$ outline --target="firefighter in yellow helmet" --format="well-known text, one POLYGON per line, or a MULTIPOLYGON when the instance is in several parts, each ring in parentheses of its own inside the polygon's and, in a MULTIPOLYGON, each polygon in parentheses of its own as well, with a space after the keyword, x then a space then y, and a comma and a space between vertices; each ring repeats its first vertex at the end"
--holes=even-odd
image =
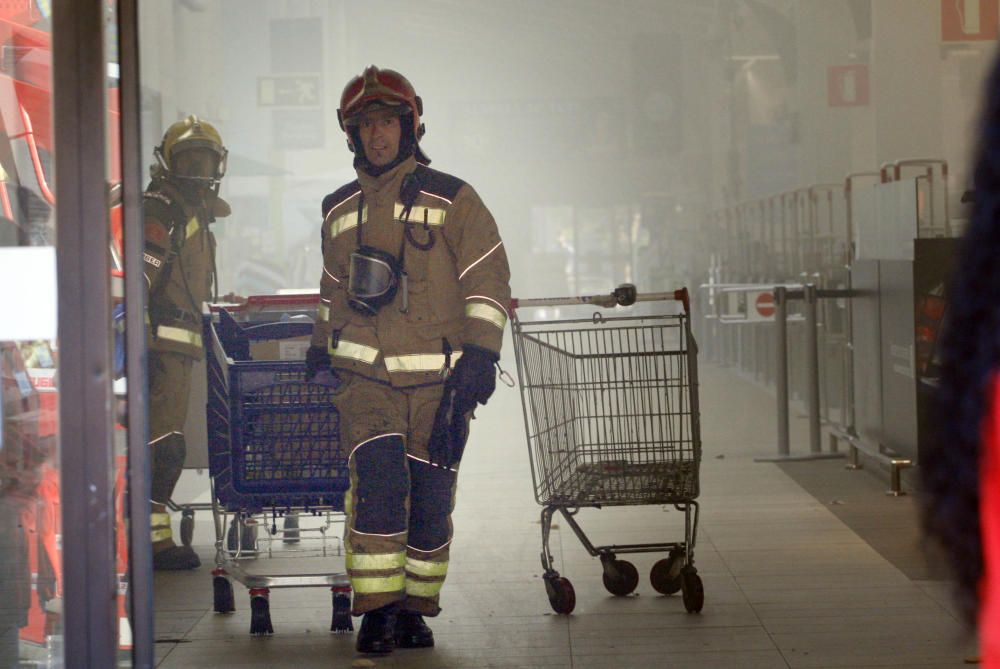
POLYGON ((156 162, 151 169, 152 180, 145 192, 143 205, 145 237, 144 270, 147 288, 147 325, 150 441, 152 472, 151 521, 154 569, 191 569, 200 566, 200 560, 191 547, 175 544, 166 506, 182 471, 186 450, 184 433, 193 362, 202 358, 201 303, 212 298, 215 287, 215 239, 209 224, 231 212, 227 203, 218 196, 220 182, 225 173, 227 151, 218 132, 211 124, 192 115, 171 125, 154 151, 156 162))
POLYGON ((331 372, 342 381, 337 403, 341 419, 341 439, 350 445, 350 488, 345 496, 347 567, 354 591, 353 614, 364 616, 356 642, 359 652, 386 653, 397 647, 433 647, 435 638, 422 617, 440 613, 439 596, 448 568, 456 480, 472 411, 492 395, 510 297, 508 260, 495 221, 473 188, 457 178, 432 169, 420 148, 422 103, 408 80, 397 72, 372 66, 346 84, 338 114, 354 157, 357 179, 326 197, 322 204, 323 269, 320 312, 306 359, 310 377, 331 372))

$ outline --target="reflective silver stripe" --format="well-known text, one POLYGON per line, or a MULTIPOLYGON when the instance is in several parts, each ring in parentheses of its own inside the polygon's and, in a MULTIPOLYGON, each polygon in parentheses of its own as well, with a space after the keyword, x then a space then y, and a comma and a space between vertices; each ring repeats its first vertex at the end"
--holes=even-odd
MULTIPOLYGON (((351 577, 351 584, 355 592, 359 594, 366 594, 389 593, 402 591, 406 582, 405 574, 400 574, 387 577, 351 577)), ((441 584, 437 584, 439 591, 441 584)))
MULTIPOLYGON (((414 206, 411 209, 408 221, 413 223, 424 224, 426 215, 426 221, 428 225, 437 226, 443 225, 445 221, 446 211, 443 209, 434 207, 414 206)), ((396 203, 394 207, 394 218, 398 220, 402 220, 404 207, 401 203, 396 203)))
POLYGON ((179 435, 183 438, 183 432, 174 430, 174 431, 168 432, 158 436, 150 440, 149 445, 151 446, 155 444, 161 440, 166 438, 172 435, 179 435))
POLYGON ((452 202, 452 200, 436 194, 421 190, 420 193, 427 196, 442 200, 450 205, 452 202))
POLYGON ((443 581, 419 581, 408 579, 405 584, 406 595, 429 598, 438 596, 443 586, 443 581))
MULTIPOLYGON (((397 356, 386 356, 385 365, 389 373, 404 372, 413 372, 440 371, 445 367, 446 357, 442 354, 409 354, 397 356)), ((453 365, 461 355, 460 350, 451 354, 451 361, 453 365)))
MULTIPOLYGON (((349 211, 333 219, 330 223, 329 230, 331 240, 342 233, 357 227, 357 211, 349 211)), ((365 204, 362 209, 362 223, 367 222, 368 216, 368 208, 365 204)))
POLYGON ((156 335, 159 339, 163 339, 191 345, 202 348, 202 338, 200 334, 180 328, 160 325, 156 329, 156 335))
POLYGON ((506 313, 489 304, 479 303, 470 303, 466 305, 465 312, 467 317, 474 318, 486 321, 502 329, 506 326, 507 318, 506 313))
POLYGON ((435 562, 415 559, 410 557, 406 557, 405 566, 406 572, 414 575, 428 577, 436 577, 445 576, 448 570, 448 561, 439 562, 435 562))
POLYGON ((373 364, 378 357, 379 353, 379 349, 362 344, 340 339, 336 348, 329 348, 330 354, 334 357, 346 358, 360 361, 369 364, 373 364))
POLYGON ((463 270, 459 276, 459 281, 463 278, 466 273, 489 256, 491 254, 498 248, 502 245, 502 241, 499 242, 482 256, 471 264, 464 270, 463 270))
POLYGON ((186 228, 186 238, 189 238, 198 232, 200 225, 197 217, 192 217, 188 222, 186 228))
POLYGON ((346 557, 346 568, 356 570, 373 570, 386 571, 399 569, 409 562, 403 551, 398 553, 376 554, 354 553, 348 553, 346 557))
POLYGON ((339 284, 341 282, 339 279, 326 269, 325 265, 324 267, 324 272, 330 279, 339 284))
POLYGON ((330 309, 329 305, 324 304, 320 303, 318 307, 318 316, 321 321, 328 321, 330 314, 330 309))

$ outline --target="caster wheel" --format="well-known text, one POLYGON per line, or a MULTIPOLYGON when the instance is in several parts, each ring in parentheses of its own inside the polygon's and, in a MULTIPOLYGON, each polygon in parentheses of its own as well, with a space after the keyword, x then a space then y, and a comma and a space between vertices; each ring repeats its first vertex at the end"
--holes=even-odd
POLYGON ((637 569, 629 562, 622 560, 613 560, 605 565, 603 577, 603 582, 606 589, 611 593, 617 596, 625 596, 634 591, 638 584, 639 578, 637 569))
POLYGON ((229 613, 235 611, 233 587, 228 577, 223 574, 225 573, 220 571, 217 573, 213 571, 213 589, 214 611, 217 613, 229 613))
POLYGON ((665 595, 673 595, 682 589, 681 572, 684 562, 684 557, 682 553, 676 553, 672 552, 667 558, 660 560, 654 564, 650 572, 650 579, 652 587, 658 592, 665 595))
POLYGON ((352 604, 350 587, 332 587, 333 603, 333 616, 330 631, 335 634, 345 634, 354 631, 351 613, 352 604))
POLYGON ((545 578, 545 585, 546 589, 552 609, 557 613, 567 615, 571 613, 575 607, 575 592, 570 581, 564 577, 554 576, 545 578))
POLYGON ((234 555, 237 551, 237 529, 238 525, 242 525, 242 530, 240 534, 240 546, 242 555, 252 554, 256 552, 257 527, 256 523, 249 523, 247 518, 238 515, 228 527, 226 545, 229 552, 234 555))
POLYGON ((192 544, 194 528, 194 510, 190 509, 183 509, 180 524, 180 537, 183 546, 190 547, 192 544))
POLYGON ((681 573, 682 594, 683 600, 686 610, 690 613, 698 613, 702 610, 704 602, 704 591, 702 581, 695 570, 692 568, 681 573))
POLYGON ((263 636, 273 634, 273 628, 271 622, 269 611, 269 602, 267 589, 253 589, 250 591, 251 597, 251 621, 250 634, 254 636, 263 636))

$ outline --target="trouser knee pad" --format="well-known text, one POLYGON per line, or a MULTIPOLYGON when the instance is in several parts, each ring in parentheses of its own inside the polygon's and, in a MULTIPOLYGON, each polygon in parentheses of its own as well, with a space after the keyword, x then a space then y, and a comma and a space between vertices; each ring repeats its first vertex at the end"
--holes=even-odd
POLYGON ((378 534, 393 534, 406 530, 405 506, 409 488, 409 477, 406 462, 405 445, 401 436, 391 435, 370 440, 359 446, 352 456, 355 477, 354 494, 353 529, 360 532, 378 534))
POLYGON ((152 475, 151 498, 156 503, 165 504, 169 501, 182 471, 186 454, 186 443, 182 433, 173 432, 150 442, 151 454, 151 471, 152 475))
POLYGON ((456 474, 451 470, 430 466, 420 461, 412 461, 411 466, 412 484, 411 488, 409 529, 408 542, 415 548, 422 550, 432 550, 447 543, 451 533, 449 519, 453 503, 453 492, 456 474))

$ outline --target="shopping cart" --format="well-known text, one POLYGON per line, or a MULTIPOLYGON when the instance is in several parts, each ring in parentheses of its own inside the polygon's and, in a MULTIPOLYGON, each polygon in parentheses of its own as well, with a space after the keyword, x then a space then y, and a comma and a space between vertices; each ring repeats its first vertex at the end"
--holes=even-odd
POLYGON ((231 578, 248 587, 251 601, 251 635, 273 634, 269 608, 270 588, 323 586, 331 588, 333 599, 332 632, 353 631, 350 614, 351 590, 344 563, 342 541, 329 529, 343 522, 343 496, 349 485, 346 451, 340 446, 339 417, 334 401, 336 383, 306 382, 305 363, 299 360, 252 360, 251 349, 262 344, 307 346, 304 340, 312 331, 311 321, 275 320, 275 315, 258 314, 258 318, 238 323, 226 310, 204 312, 203 319, 208 389, 207 424, 212 507, 216 537, 216 567, 213 571, 214 611, 224 614, 235 610, 231 578), (278 517, 318 517, 319 527, 278 527, 278 517), (304 557, 321 560, 322 572, 303 573, 304 557), (266 554, 270 561, 258 560, 266 554), (263 527, 266 537, 258 536, 263 527))
POLYGON ((576 603, 572 583, 555 570, 548 544, 553 514, 559 511, 588 552, 602 561, 604 586, 614 595, 625 596, 636 588, 639 578, 635 566, 616 557, 624 553, 668 552, 651 568, 650 579, 655 591, 668 595, 681 591, 687 612, 701 612, 704 600, 703 586, 693 562, 698 518, 699 472, 701 454, 697 372, 697 347, 691 333, 688 290, 638 296, 633 285, 620 286, 611 295, 512 300, 512 327, 535 495, 543 509, 541 514, 544 579, 550 604, 557 613, 570 614, 576 603), (581 507, 669 504, 685 514, 685 537, 679 542, 595 546, 586 536, 575 517, 581 507), (607 317, 592 307, 628 307, 622 316, 607 317), (521 320, 519 310, 536 309, 538 320, 521 320), (683 306, 679 313, 666 313, 672 307, 678 302, 683 306), (555 315, 547 319, 541 308, 555 315))

